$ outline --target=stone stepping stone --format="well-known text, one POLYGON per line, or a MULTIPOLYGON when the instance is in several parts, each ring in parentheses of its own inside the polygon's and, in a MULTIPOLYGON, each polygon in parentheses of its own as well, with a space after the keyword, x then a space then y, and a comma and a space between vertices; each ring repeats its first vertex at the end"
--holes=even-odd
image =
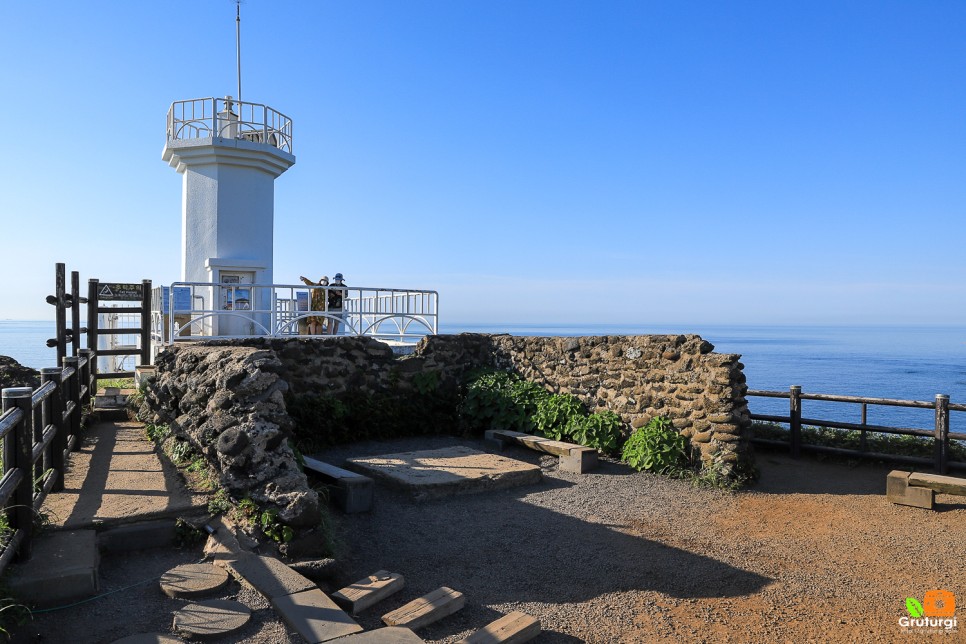
POLYGON ((288 595, 279 596, 271 599, 271 606, 287 625, 309 642, 322 642, 361 632, 363 628, 321 591, 317 588, 288 595))
POLYGON ((518 644, 529 641, 541 633, 541 625, 539 620, 520 611, 515 611, 495 621, 462 640, 457 644, 518 644))
POLYGON ((391 573, 385 570, 380 570, 366 578, 360 580, 332 594, 332 598, 341 606, 354 615, 379 602, 402 589, 405 585, 404 577, 398 573, 391 573))
POLYGON ((251 610, 242 603, 229 600, 216 599, 189 604, 174 613, 173 630, 186 637, 203 639, 218 637, 236 632, 245 626, 251 618, 251 610))
POLYGON ((222 588, 227 584, 229 577, 227 571, 210 564, 186 564, 174 568, 163 574, 160 580, 161 589, 168 596, 174 598, 190 599, 212 593, 222 588))
POLYGON ((416 635, 413 631, 407 628, 397 627, 384 627, 337 640, 337 644, 421 644, 425 641, 416 635))
POLYGON ((174 636, 157 633, 142 633, 125 637, 114 641, 112 644, 182 644, 183 640, 174 636))
POLYGON ((456 612, 465 606, 465 596, 461 592, 445 587, 440 588, 389 613, 382 617, 383 622, 389 626, 401 626, 415 630, 456 612))
POLYGON ((236 560, 219 561, 219 565, 224 565, 235 577, 261 594, 267 599, 271 600, 275 598, 317 588, 315 583, 292 569, 274 557, 260 556, 247 554, 239 556, 236 560))

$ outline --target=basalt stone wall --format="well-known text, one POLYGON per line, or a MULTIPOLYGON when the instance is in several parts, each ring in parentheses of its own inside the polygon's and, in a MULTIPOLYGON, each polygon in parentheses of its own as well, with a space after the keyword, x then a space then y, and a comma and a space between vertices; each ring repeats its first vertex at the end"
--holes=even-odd
POLYGON ((410 356, 394 356, 389 346, 368 338, 346 337, 318 339, 252 339, 211 341, 174 347, 158 356, 158 375, 145 398, 150 410, 196 447, 221 472, 222 482, 233 494, 279 505, 281 519, 293 525, 307 525, 318 519, 318 500, 296 465, 288 440, 294 427, 286 409, 285 392, 337 397, 355 394, 406 397, 425 393, 429 382, 435 395, 453 401, 468 372, 482 368, 511 369, 552 391, 577 395, 591 410, 608 409, 620 414, 631 428, 639 427, 655 416, 667 416, 698 448, 704 460, 728 471, 749 456, 750 423, 745 399, 746 385, 738 355, 712 353, 712 345, 696 335, 615 336, 567 338, 472 334, 428 336, 410 356))

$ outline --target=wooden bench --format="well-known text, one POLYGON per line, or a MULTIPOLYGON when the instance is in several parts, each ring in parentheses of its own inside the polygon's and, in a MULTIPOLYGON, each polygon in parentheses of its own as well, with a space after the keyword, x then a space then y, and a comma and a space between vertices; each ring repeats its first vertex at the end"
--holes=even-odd
POLYGON ((319 476, 329 489, 332 500, 347 514, 366 512, 370 510, 373 502, 373 491, 374 483, 372 479, 366 476, 337 467, 310 457, 304 457, 304 468, 319 476))
POLYGON ((889 473, 887 477, 887 499, 893 503, 928 509, 934 509, 935 493, 940 493, 953 495, 966 496, 966 479, 948 476, 905 472, 896 470, 889 473))
POLYGON ((515 443, 539 451, 559 456, 559 466, 561 471, 583 474, 597 467, 598 463, 597 449, 592 448, 508 430, 489 430, 485 432, 485 441, 499 451, 504 450, 507 443, 515 443))

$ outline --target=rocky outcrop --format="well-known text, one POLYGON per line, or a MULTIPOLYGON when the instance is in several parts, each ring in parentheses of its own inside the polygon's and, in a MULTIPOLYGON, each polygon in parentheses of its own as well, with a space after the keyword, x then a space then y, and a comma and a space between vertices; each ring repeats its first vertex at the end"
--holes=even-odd
POLYGON ((28 387, 37 388, 40 383, 40 376, 38 371, 22 365, 16 360, 7 356, 0 356, 0 389, 12 387, 28 387))
POLYGON ((279 508, 279 520, 294 526, 309 526, 319 523, 319 496, 311 489, 297 463, 291 445, 291 421, 285 409, 284 394, 289 386, 278 374, 281 364, 274 352, 245 346, 227 347, 181 346, 161 353, 157 360, 157 376, 146 392, 145 402, 159 421, 169 424, 174 434, 186 440, 212 464, 219 473, 221 485, 236 498, 250 497, 261 505, 270 504, 279 508))

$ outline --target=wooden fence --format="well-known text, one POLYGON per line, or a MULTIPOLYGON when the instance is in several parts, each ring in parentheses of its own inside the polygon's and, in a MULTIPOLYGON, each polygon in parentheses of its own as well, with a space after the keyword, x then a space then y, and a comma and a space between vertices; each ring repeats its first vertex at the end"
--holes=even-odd
MULTIPOLYGON (((789 424, 789 445, 791 456, 798 458, 802 450, 896 461, 916 465, 931 465, 939 474, 946 474, 950 468, 966 469, 966 463, 952 460, 950 453, 950 440, 966 440, 966 434, 950 432, 950 412, 966 411, 966 404, 950 404, 949 395, 937 394, 933 402, 822 394, 803 393, 801 386, 793 385, 788 392, 753 390, 747 391, 746 397, 788 398, 789 402, 789 416, 750 414, 751 420, 789 424), (866 447, 866 432, 933 438, 934 447, 934 459, 911 456, 869 452, 866 447), (866 423, 868 405, 930 409, 934 410, 934 428, 930 430, 876 425, 866 423), (818 445, 802 444, 802 425, 860 431, 860 449, 856 450, 818 445), (809 418, 802 415, 802 404, 803 400, 809 400, 855 404, 861 405, 861 423, 852 423, 809 418)), ((785 445, 782 441, 758 438, 753 442, 764 445, 785 445)))
POLYGON ((0 574, 15 556, 21 559, 30 558, 33 522, 48 493, 62 490, 64 473, 69 452, 77 447, 83 409, 90 405, 94 387, 92 368, 95 358, 91 350, 81 349, 77 357, 65 356, 61 367, 41 369, 41 385, 35 390, 29 387, 3 388, 2 393, 2 414, 0 418, 0 437, 3 443, 3 475, 0 481, 0 506, 5 511, 8 527, 0 560, 0 574))

